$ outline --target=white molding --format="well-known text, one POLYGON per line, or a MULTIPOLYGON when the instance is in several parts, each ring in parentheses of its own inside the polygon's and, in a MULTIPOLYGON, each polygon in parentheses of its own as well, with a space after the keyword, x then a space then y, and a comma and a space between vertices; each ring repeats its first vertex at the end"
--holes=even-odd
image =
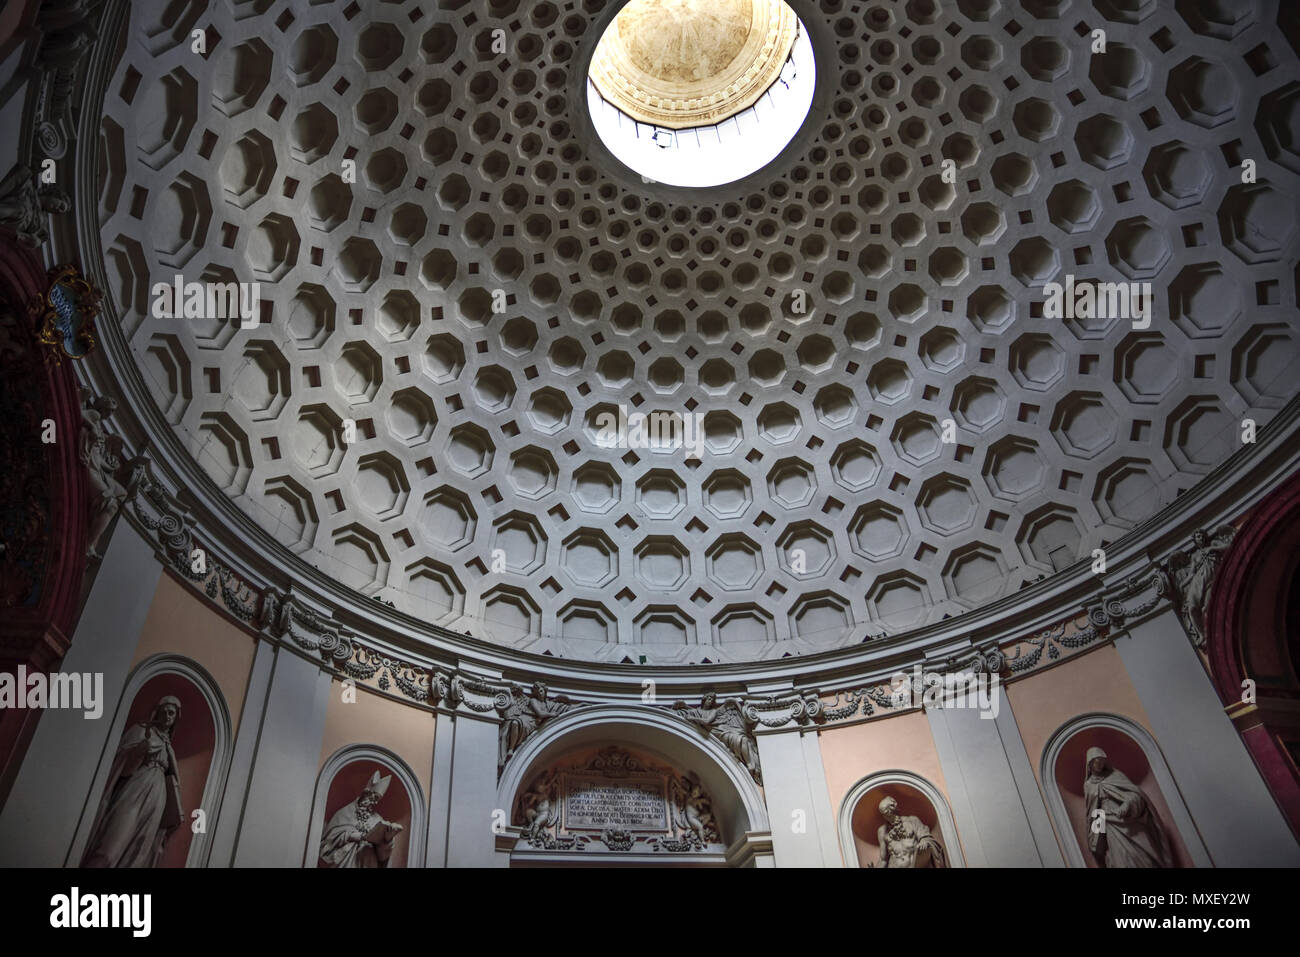
MULTIPOLYGON (((230 713, 217 683, 201 664, 178 654, 167 653, 150 656, 133 669, 118 700, 110 730, 85 803, 80 823, 68 852, 66 866, 79 866, 96 816, 95 810, 101 800, 131 707, 140 691, 147 682, 160 675, 175 674, 190 680, 197 688, 208 706, 214 726, 214 745, 200 805, 207 812, 206 831, 192 835, 185 867, 206 867, 209 861, 212 836, 219 820, 232 753, 233 739, 230 713)), ((180 825, 187 828, 191 822, 187 820, 180 825)))
POLYGON ((1128 719, 1111 713, 1090 712, 1078 715, 1062 725, 1050 736, 1041 756, 1039 772, 1041 785, 1047 798, 1047 803, 1070 866, 1087 868, 1087 864, 1056 780, 1055 767, 1064 746, 1076 733, 1091 728, 1106 728, 1128 735, 1143 751, 1173 820, 1170 824, 1176 829, 1196 867, 1212 867, 1213 863, 1203 843, 1160 749, 1152 736, 1143 727, 1128 719))
POLYGON ((838 816, 838 831, 845 868, 861 868, 852 822, 853 814, 857 806, 868 792, 875 788, 892 784, 908 786, 920 792, 934 808, 944 839, 944 849, 951 867, 965 867, 965 859, 951 810, 943 794, 928 780, 912 772, 899 769, 892 769, 875 773, 859 780, 850 790, 841 803, 838 816))
POLYGON ((318 774, 312 801, 310 824, 307 841, 303 854, 303 867, 317 868, 321 836, 324 828, 329 790, 337 773, 346 765, 355 761, 368 760, 383 764, 395 774, 406 790, 411 809, 411 819, 407 834, 407 869, 425 867, 426 835, 426 801, 417 779, 405 761, 393 752, 379 745, 355 744, 339 748, 323 764, 318 774))

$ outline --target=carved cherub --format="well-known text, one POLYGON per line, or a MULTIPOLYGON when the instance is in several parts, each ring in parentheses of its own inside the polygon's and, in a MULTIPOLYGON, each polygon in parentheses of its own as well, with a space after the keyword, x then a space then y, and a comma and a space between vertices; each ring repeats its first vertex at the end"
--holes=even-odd
POLYGON ((544 772, 523 795, 520 799, 520 810, 524 821, 522 836, 531 843, 541 843, 545 841, 548 830, 558 822, 559 804, 557 790, 557 775, 553 772, 544 772))

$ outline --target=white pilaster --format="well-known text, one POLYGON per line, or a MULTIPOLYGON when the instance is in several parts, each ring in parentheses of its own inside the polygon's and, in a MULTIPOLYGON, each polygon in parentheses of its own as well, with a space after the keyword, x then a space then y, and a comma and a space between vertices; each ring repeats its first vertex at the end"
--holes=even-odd
MULTIPOLYGON (((448 802, 446 848, 447 867, 489 867, 497 865, 496 836, 493 830, 493 814, 497 804, 498 723, 461 712, 455 717, 449 743, 452 752, 450 785, 447 795, 448 802)), ((444 746, 440 733, 436 747, 444 746)))
POLYGON ((281 647, 276 650, 261 716, 261 724, 233 859, 234 866, 300 867, 304 865, 314 789, 320 761, 331 676, 321 665, 281 647))
POLYGON ((214 827, 209 867, 227 867, 231 865, 246 805, 246 800, 269 695, 276 650, 271 642, 259 639, 256 644, 255 654, 235 740, 234 751, 225 789, 214 827))
MULTIPOLYGON (((1005 741, 997 719, 983 716, 978 708, 926 708, 968 867, 1024 867, 1059 866, 1063 863, 1054 839, 1047 845, 1050 827, 1038 787, 1029 792, 1022 774, 1018 780, 1012 756, 1018 750, 1022 757, 1025 751, 1018 735, 1005 741)), ((1000 709, 1009 709, 1005 695, 1000 697, 1000 709)))
POLYGON ((835 844, 835 830, 815 735, 809 735, 812 747, 807 747, 800 732, 796 730, 758 734, 757 738, 775 862, 778 867, 840 867, 841 859, 835 844), (816 767, 809 767, 810 753, 816 757, 816 767))

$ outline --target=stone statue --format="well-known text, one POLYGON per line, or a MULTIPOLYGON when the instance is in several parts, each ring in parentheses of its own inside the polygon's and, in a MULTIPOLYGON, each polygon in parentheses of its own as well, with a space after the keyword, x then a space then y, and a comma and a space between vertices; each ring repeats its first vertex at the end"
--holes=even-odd
POLYGON ((321 842, 319 856, 323 866, 334 868, 376 868, 387 867, 393 851, 393 842, 398 834, 405 829, 402 825, 384 820, 375 809, 385 794, 392 780, 392 775, 381 777, 376 770, 358 798, 334 814, 326 826, 321 842))
POLYGON ((898 814, 898 801, 892 796, 886 795, 877 807, 886 822, 877 829, 877 840, 880 855, 878 863, 872 866, 890 868, 947 868, 945 851, 937 838, 932 835, 929 828, 916 816, 898 814))
POLYGON ((159 700, 148 721, 132 725, 124 733, 113 761, 82 864, 90 868, 153 867, 157 865, 170 835, 185 819, 180 804, 176 759, 170 739, 182 712, 178 698, 167 696, 159 700))
POLYGON ((1205 612, 1209 603, 1213 583, 1221 557, 1230 545, 1236 531, 1231 525, 1222 525, 1210 535, 1203 530, 1194 531, 1190 550, 1176 553, 1169 558, 1168 565, 1175 607, 1187 633, 1197 648, 1203 648, 1205 640, 1205 612))
POLYGON ((87 469, 90 481, 96 493, 92 503, 87 540, 87 557, 94 559, 101 557, 97 549, 101 538, 127 496, 127 491, 117 479, 116 475, 121 466, 118 456, 110 447, 109 438, 103 423, 116 410, 116 402, 110 397, 95 397, 83 392, 82 419, 80 442, 80 459, 87 469))
POLYGON ((66 193, 52 185, 37 186, 36 177, 30 168, 18 163, 0 182, 0 225, 7 226, 13 229, 21 243, 33 249, 42 245, 48 238, 45 222, 45 213, 66 213, 70 208, 70 201, 66 193))
POLYGON ((519 686, 512 686, 508 703, 497 708, 503 719, 499 734, 499 750, 498 769, 503 768, 509 759, 528 737, 546 722, 570 709, 573 705, 564 696, 549 699, 547 686, 540 681, 533 684, 530 692, 526 693, 519 686))
POLYGON ((758 784, 762 785, 761 770, 757 746, 752 733, 756 721, 749 719, 735 701, 727 700, 719 704, 714 692, 706 692, 702 698, 700 707, 691 707, 680 701, 674 703, 672 707, 685 719, 718 739, 742 762, 758 784))
POLYGON ((551 829, 559 823, 560 802, 558 794, 558 775, 554 772, 545 772, 535 780, 532 786, 520 799, 520 809, 524 822, 522 833, 524 839, 536 845, 544 845, 551 829))
POLYGON ((705 793, 698 777, 692 773, 681 777, 669 776, 670 804, 673 818, 672 822, 679 838, 689 837, 696 846, 702 847, 720 840, 709 797, 705 793))
POLYGON ((1111 766, 1103 749, 1094 746, 1087 751, 1084 790, 1089 848, 1099 866, 1107 868, 1150 868, 1175 866, 1169 843, 1149 798, 1120 771, 1111 766), (1104 826, 1096 827, 1093 822, 1099 809, 1104 816, 1104 826))

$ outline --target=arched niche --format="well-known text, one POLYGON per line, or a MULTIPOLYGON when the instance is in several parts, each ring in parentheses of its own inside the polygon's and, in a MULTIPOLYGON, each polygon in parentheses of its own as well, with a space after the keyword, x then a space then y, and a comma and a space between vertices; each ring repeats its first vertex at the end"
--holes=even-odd
POLYGON ((1056 829, 1072 867, 1099 867, 1088 847, 1088 826, 1084 790, 1086 753, 1092 746, 1104 750, 1110 763, 1144 792, 1167 838, 1177 867, 1206 867, 1213 866, 1157 744, 1145 730, 1133 722, 1116 715, 1093 713, 1077 716, 1054 732, 1043 752, 1040 775, 1056 829))
POLYGON ((391 868, 423 867, 424 863, 426 804, 417 780, 407 765, 391 751, 375 745, 353 745, 339 749, 324 763, 318 776, 312 805, 311 826, 304 854, 304 866, 321 868, 320 851, 327 824, 333 816, 357 799, 377 771, 381 778, 392 776, 388 788, 374 809, 384 820, 402 825, 403 829, 392 842, 392 855, 387 865, 391 868))
POLYGON ((1295 833, 1300 838, 1300 542, 1300 477, 1298 473, 1261 501, 1238 530, 1221 560, 1205 610, 1205 651, 1214 685, 1266 784, 1295 833), (1254 702, 1242 701, 1247 680, 1253 683, 1254 702))
POLYGON ((166 840, 157 867, 206 867, 208 860, 211 836, 221 809, 220 805, 231 756, 232 729, 229 711, 215 681, 198 663, 179 655, 159 654, 142 661, 131 674, 119 700, 82 819, 68 857, 69 865, 81 865, 93 846, 98 844, 99 830, 115 789, 125 787, 130 776, 114 774, 123 765, 116 763, 124 734, 150 718, 160 699, 170 696, 180 700, 181 712, 172 732, 171 742, 176 759, 183 821, 166 840), (194 811, 203 810, 204 828, 196 833, 194 811))
POLYGON ((887 794, 898 802, 898 814, 905 816, 915 816, 925 824, 944 849, 947 867, 965 867, 964 859, 951 812, 946 799, 936 787, 923 777, 904 770, 888 770, 866 777, 855 784, 841 803, 838 820, 838 829, 842 854, 847 867, 868 867, 878 864, 880 850, 877 830, 885 823, 878 806, 887 794))
MULTIPOLYGON (((549 722, 523 744, 507 764, 498 783, 498 807, 506 813, 510 825, 497 847, 509 855, 521 830, 512 823, 521 798, 539 776, 564 762, 571 755, 588 753, 611 745, 648 755, 673 769, 694 774, 710 798, 717 826, 728 846, 726 855, 728 862, 765 866, 771 863, 769 824, 762 792, 744 767, 716 740, 661 709, 621 705, 602 705, 572 710, 549 722)), ((685 857, 670 860, 665 854, 663 863, 682 862, 685 857)), ((580 863, 575 855, 569 863, 580 863)))

